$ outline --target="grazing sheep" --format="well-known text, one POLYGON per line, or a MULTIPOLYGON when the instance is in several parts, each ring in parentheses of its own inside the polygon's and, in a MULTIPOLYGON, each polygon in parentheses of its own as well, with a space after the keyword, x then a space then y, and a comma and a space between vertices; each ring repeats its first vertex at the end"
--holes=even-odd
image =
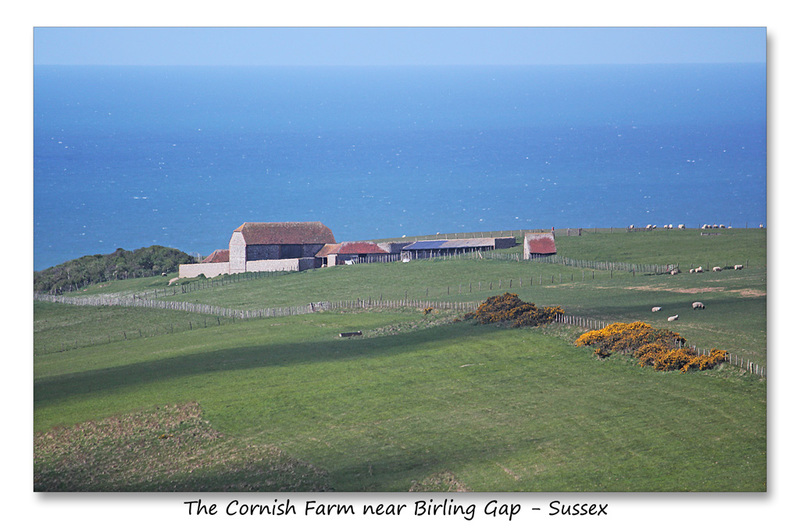
POLYGON ((677 269, 672 269, 670 272, 671 275, 676 275, 681 272, 680 271, 680 270, 676 268, 677 269))
POLYGON ((722 268, 718 266, 714 266, 712 270, 715 272, 719 272, 722 271, 722 268))
POLYGON ((701 265, 700 267, 696 268, 695 271, 697 273, 703 273, 703 269, 701 265))
POLYGON ((672 316, 671 316, 667 318, 669 322, 671 322, 676 320, 680 317, 677 314, 672 316))
POLYGON ((692 308, 695 309, 705 309, 705 307, 703 303, 698 301, 692 303, 692 308))
POLYGON ((682 230, 686 229, 684 224, 679 224, 678 227, 678 229, 682 230))
POLYGON ((654 307, 652 307, 651 311, 654 312, 654 313, 662 310, 662 307, 658 306, 654 307))
POLYGON ((734 270, 741 270, 743 269, 743 265, 735 265, 734 268, 734 270))

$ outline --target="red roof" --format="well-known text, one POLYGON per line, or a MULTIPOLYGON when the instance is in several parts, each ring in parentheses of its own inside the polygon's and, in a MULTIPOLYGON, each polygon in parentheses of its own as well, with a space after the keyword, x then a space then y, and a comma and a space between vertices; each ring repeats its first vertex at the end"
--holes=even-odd
POLYGON ((280 244, 318 244, 335 243, 335 239, 331 230, 320 222, 287 222, 263 223, 245 222, 233 232, 241 232, 244 238, 245 243, 249 245, 280 244))
POLYGON ((357 242, 344 242, 337 244, 326 244, 316 255, 316 257, 325 257, 329 255, 367 254, 385 254, 390 253, 381 248, 375 243, 371 242, 359 241, 357 242))
POLYGON ((229 249, 217 249, 210 255, 203 260, 202 263, 214 263, 229 262, 229 249))
POLYGON ((530 233, 525 235, 525 240, 528 253, 541 254, 556 254, 556 247, 553 233, 530 233))

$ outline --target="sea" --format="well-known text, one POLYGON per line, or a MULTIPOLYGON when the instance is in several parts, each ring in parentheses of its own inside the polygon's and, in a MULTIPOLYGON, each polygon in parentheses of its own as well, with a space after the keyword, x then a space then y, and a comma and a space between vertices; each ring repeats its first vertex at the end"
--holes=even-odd
POLYGON ((559 228, 588 228, 717 223, 751 229, 767 221, 767 64, 665 64, 657 65, 305 67, 34 66, 34 270, 40 270, 83 256, 160 244, 203 256, 227 245, 233 230, 244 222, 320 221, 332 229, 337 241, 413 237, 417 235, 559 228))

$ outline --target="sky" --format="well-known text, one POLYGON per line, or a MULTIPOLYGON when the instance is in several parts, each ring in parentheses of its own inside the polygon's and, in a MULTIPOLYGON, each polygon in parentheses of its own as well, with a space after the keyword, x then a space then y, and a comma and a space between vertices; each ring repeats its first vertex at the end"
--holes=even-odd
POLYGON ((487 27, 135 27, 35 27, 34 32, 34 65, 300 65, 304 66, 425 65, 486 65, 565 64, 766 62, 767 33, 763 27, 487 27))

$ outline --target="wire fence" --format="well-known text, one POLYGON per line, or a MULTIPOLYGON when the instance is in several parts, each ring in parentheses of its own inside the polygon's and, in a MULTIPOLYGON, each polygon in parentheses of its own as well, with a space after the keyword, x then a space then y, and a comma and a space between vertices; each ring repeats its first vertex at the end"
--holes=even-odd
MULTIPOLYGON (((449 310, 468 312, 476 310, 481 302, 454 302, 413 299, 388 300, 380 298, 370 298, 350 300, 314 302, 298 306, 257 309, 234 309, 194 303, 136 298, 90 297, 72 297, 35 294, 34 300, 85 306, 116 306, 154 308, 198 313, 217 317, 217 326, 222 324, 221 318, 229 318, 235 320, 291 316, 334 310, 385 308, 391 309, 406 308, 449 310)), ((590 330, 598 330, 608 326, 610 322, 575 315, 563 314, 556 318, 557 323, 574 326, 590 330)), ((738 355, 728 353, 726 360, 729 364, 739 367, 747 372, 766 378, 766 368, 738 355)), ((78 344, 77 340, 73 343, 61 343, 61 350, 70 349, 94 344, 94 342, 78 344)), ((116 340, 137 338, 137 333, 125 331, 116 340)), ((170 324, 169 330, 162 326, 160 334, 175 332, 175 324, 170 324)), ((139 337, 154 335, 152 330, 138 330, 139 337)), ((688 345, 699 354, 710 355, 710 351, 688 345)), ((200 325, 188 322, 188 330, 200 329, 200 325)), ((203 328, 207 326, 207 320, 203 320, 203 328)), ((114 341, 109 334, 108 342, 114 341)))

